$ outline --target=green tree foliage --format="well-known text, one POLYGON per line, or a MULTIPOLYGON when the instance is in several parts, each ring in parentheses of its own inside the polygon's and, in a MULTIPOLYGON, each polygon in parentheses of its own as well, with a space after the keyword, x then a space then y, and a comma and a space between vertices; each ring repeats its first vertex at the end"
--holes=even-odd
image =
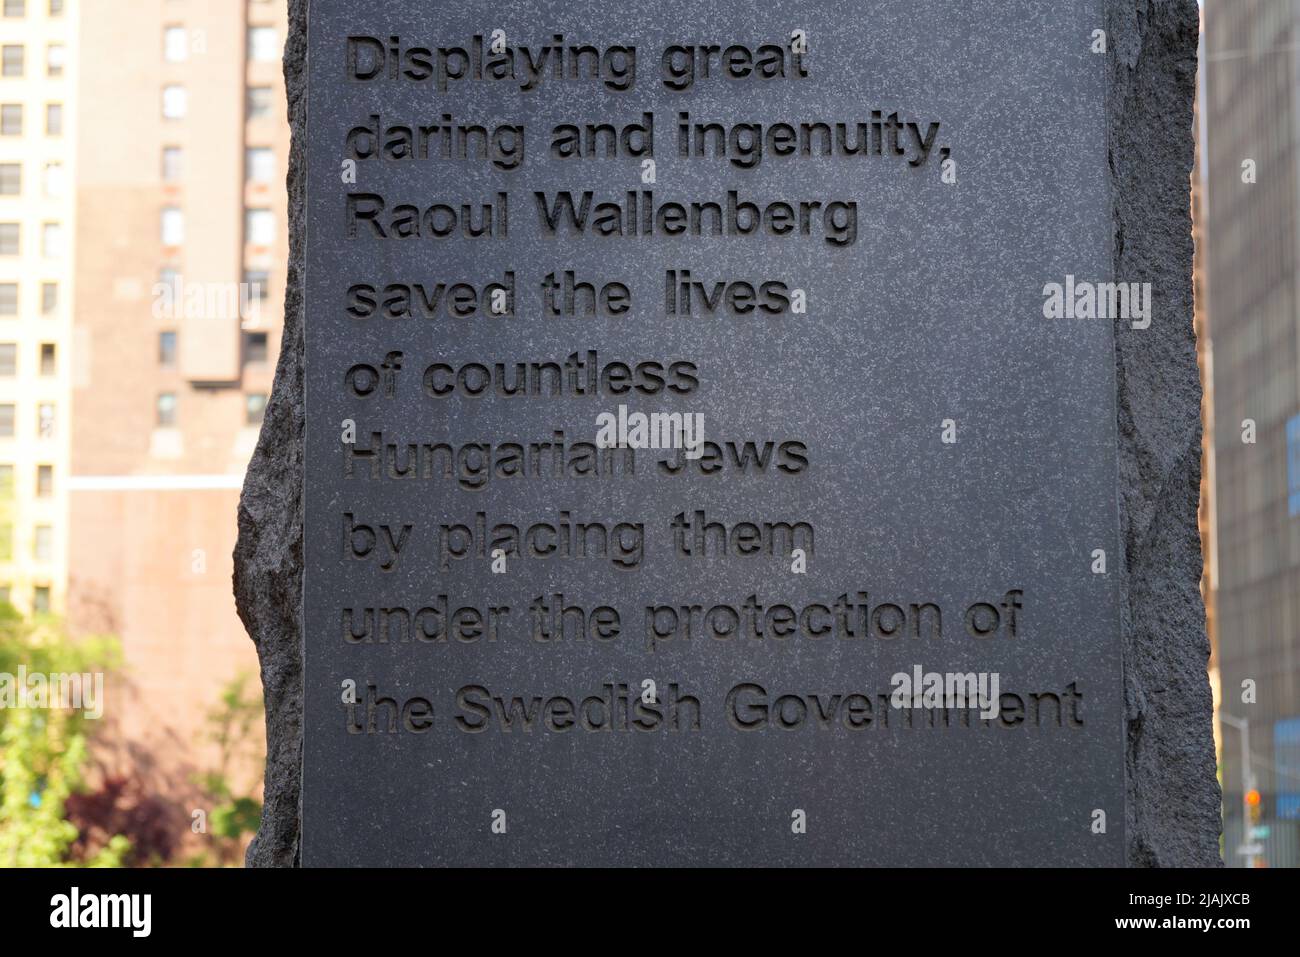
MULTIPOLYGON (((78 836, 77 828, 64 817, 66 798, 81 788, 88 756, 87 737, 94 722, 78 710, 44 707, 4 707, 0 709, 0 866, 15 867, 71 866, 76 863, 68 852, 78 836)), ((17 677, 21 668, 33 675, 104 673, 118 665, 116 642, 101 637, 72 641, 57 619, 46 616, 27 621, 6 603, 0 603, 0 673, 17 677)), ((92 866, 120 866, 129 846, 127 839, 118 834, 85 864, 92 866)))
MULTIPOLYGON (((200 783, 210 803, 208 829, 214 839, 214 849, 218 864, 225 866, 238 865, 245 835, 255 832, 260 824, 262 803, 251 795, 258 791, 265 756, 258 731, 264 720, 262 700, 257 688, 248 691, 249 675, 239 675, 223 688, 218 704, 207 716, 211 737, 218 749, 218 765, 202 775, 200 783), (242 772, 238 782, 234 779, 242 772)), ((209 863, 201 858, 193 860, 194 865, 209 863)))

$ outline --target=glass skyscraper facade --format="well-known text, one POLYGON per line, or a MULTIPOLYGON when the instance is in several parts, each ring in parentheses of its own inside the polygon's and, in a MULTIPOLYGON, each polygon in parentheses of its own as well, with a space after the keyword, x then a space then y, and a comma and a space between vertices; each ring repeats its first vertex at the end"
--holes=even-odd
POLYGON ((1220 682, 1221 775, 1225 812, 1224 857, 1229 866, 1300 866, 1300 495, 1300 195, 1300 0, 1208 0, 1204 8, 1199 203, 1204 216, 1197 294, 1211 340, 1203 355, 1213 398, 1212 531, 1216 651, 1220 682))

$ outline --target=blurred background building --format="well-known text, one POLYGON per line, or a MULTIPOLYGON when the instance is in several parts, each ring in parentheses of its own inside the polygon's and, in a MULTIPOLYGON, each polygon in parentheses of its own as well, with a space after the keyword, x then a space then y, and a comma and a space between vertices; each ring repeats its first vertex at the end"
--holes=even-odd
POLYGON ((72 373, 68 505, 67 613, 74 630, 115 634, 123 645, 131 704, 119 709, 126 740, 143 745, 166 766, 169 755, 188 756, 207 707, 236 671, 256 672, 256 656, 235 612, 231 582, 239 488, 256 440, 278 350, 287 246, 285 176, 289 139, 280 59, 286 26, 283 0, 78 0, 81 35, 95 38, 83 48, 75 96, 78 116, 72 373))
POLYGON ((55 610, 64 607, 68 554, 68 484, 70 453, 70 355, 75 261, 75 198, 74 183, 75 102, 78 80, 78 20, 60 0, 0 0, 0 510, 0 597, 26 612, 55 610))
POLYGON ((234 674, 256 674, 256 655, 236 616, 231 588, 236 506, 244 469, 254 447, 276 360, 287 249, 285 175, 289 139, 280 59, 286 27, 285 0, 0 0, 0 597, 24 612, 65 614, 74 633, 113 633, 120 641, 126 668, 110 677, 116 726, 98 744, 113 744, 138 773, 141 757, 175 788, 202 749, 206 713, 234 674))
POLYGON ((1200 108, 1201 154, 1198 166, 1198 321, 1210 334, 1203 367, 1212 390, 1212 448, 1207 459, 1205 504, 1212 506, 1207 567, 1214 585, 1212 621, 1220 683, 1219 732, 1225 820, 1224 857, 1229 866, 1298 866, 1300 856, 1300 215, 1300 0, 1208 0, 1204 5, 1200 108))

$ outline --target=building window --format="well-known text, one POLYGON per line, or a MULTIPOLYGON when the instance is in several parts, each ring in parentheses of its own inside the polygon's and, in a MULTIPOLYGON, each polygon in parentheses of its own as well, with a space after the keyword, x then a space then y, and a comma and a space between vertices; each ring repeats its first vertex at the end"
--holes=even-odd
POLYGON ((0 404, 0 437, 13 437, 15 433, 16 414, 14 404, 10 403, 0 404))
POLYGON ((37 465, 36 484, 36 493, 37 497, 44 498, 52 497, 53 493, 54 475, 54 470, 52 465, 45 464, 37 465))
POLYGON ((25 16, 25 0, 4 0, 3 11, 5 17, 21 17, 25 16))
POLYGON ((20 255, 20 227, 19 223, 5 222, 0 224, 0 255, 13 256, 20 255))
POLYGON ((244 274, 244 280, 248 296, 251 301, 264 302, 269 298, 269 272, 264 270, 246 270, 244 274))
POLYGON ((265 62, 271 62, 277 60, 280 55, 280 50, 277 32, 274 27, 258 26, 248 28, 248 57, 250 61, 265 62))
POLYGON ((266 332, 255 331, 257 332, 245 332, 244 336, 245 350, 245 362, 249 364, 263 364, 267 362, 269 357, 269 338, 266 332))
POLYGON ((156 426, 165 428, 174 427, 177 421, 176 397, 175 393, 160 393, 156 401, 156 426))
POLYGON ((20 163, 2 163, 0 167, 0 195, 18 195, 21 191, 21 176, 22 168, 20 163))
POLYGON ((0 283, 0 316, 11 316, 18 314, 18 283, 0 283))
POLYGON ((0 377, 10 378, 17 375, 17 346, 15 342, 0 343, 0 377))
POLYGON ((34 527, 33 554, 34 559, 41 562, 50 562, 53 558, 53 527, 48 525, 38 525, 34 527))
POLYGON ((177 357, 177 335, 175 331, 165 331, 159 333, 158 346, 158 359, 159 365, 165 368, 175 368, 177 357))
POLYGON ((263 183, 270 183, 274 177, 274 153, 270 148, 259 147, 246 149, 246 178, 248 182, 263 183))
POLYGON ((262 424, 267 400, 267 395, 258 393, 246 395, 246 424, 251 426, 262 424))
POLYGON ((247 105, 248 119, 264 118, 271 114, 273 98, 272 93, 272 88, 268 86, 253 86, 248 88, 247 105))
POLYGON ((45 376, 52 376, 56 374, 56 369, 57 363, 56 358, 57 352, 55 343, 40 343, 40 356, 39 365, 40 375, 45 376))
POLYGON ((64 45, 55 43, 48 46, 46 59, 47 75, 51 77, 58 77, 63 75, 66 61, 66 51, 64 45))
POLYGON ((188 57, 188 43, 186 31, 183 26, 169 26, 164 29, 163 36, 163 57, 168 62, 184 62, 188 57))
POLYGON ((246 210, 246 224, 245 241, 250 244, 264 246, 274 243, 276 231, 275 218, 273 213, 270 209, 254 208, 246 210))
POLYGON ((161 217, 161 240, 164 246, 180 246, 184 240, 184 219, 182 211, 176 207, 167 207, 162 210, 161 217))
POLYGON ((65 252, 63 240, 64 236, 61 223, 49 222, 42 225, 42 254, 47 258, 62 258, 65 252))
POLYGON ((59 288, 57 282, 43 282, 41 288, 41 302, 42 314, 49 315, 53 314, 58 308, 59 294, 59 288))
POLYGON ((163 88, 162 95, 162 109, 163 117, 167 119, 181 119, 186 115, 188 106, 188 98, 186 88, 180 85, 168 85, 163 88))
POLYGON ((61 103, 48 103, 46 106, 46 134, 49 136, 60 136, 63 132, 63 107, 61 103))
POLYGON ((16 136, 23 134, 23 104, 2 104, 0 108, 0 135, 16 136))
POLYGON ((65 191, 65 182, 63 174, 63 165, 59 162, 50 162, 45 164, 43 172, 43 187, 46 197, 61 197, 65 191))
POLYGON ((50 591, 50 587, 43 585, 34 586, 32 607, 34 613, 41 614, 47 614, 51 611, 50 591))
POLYGON ((183 153, 181 147, 169 146, 162 149, 162 179, 166 182, 176 182, 181 179, 182 171, 182 161, 183 153))
POLYGON ((24 72, 24 47, 20 45, 4 45, 0 50, 0 75, 7 77, 21 77, 24 72))
POLYGON ((54 438, 56 433, 55 408, 54 403, 39 403, 37 410, 37 426, 38 436, 43 439, 54 438))

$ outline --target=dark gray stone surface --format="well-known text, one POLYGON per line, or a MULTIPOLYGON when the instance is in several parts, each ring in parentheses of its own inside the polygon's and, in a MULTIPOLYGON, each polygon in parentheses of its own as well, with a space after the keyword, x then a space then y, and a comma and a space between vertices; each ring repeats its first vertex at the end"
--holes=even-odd
MULTIPOLYGON (((1101 246, 1119 276, 1154 282, 1158 321, 1145 331, 1115 324, 1115 394, 1104 401, 1117 412, 1109 435, 1119 437, 1119 461, 1098 452, 1120 475, 1118 520, 1123 544, 1123 575, 1112 575, 1123 631, 1127 733, 1127 860, 1138 865, 1197 865, 1217 862, 1218 800, 1211 735, 1203 614, 1197 589, 1201 558, 1195 520, 1199 466, 1199 389, 1191 340, 1190 241, 1186 196, 1191 157, 1190 108, 1195 61, 1195 5, 1189 2, 1106 4, 1110 43, 1108 132, 1101 124, 1093 132, 1110 145, 1110 208, 1093 209, 1105 231, 1101 246)), ((305 2, 291 2, 291 33, 285 62, 295 137, 290 179, 293 238, 284 341, 273 397, 241 502, 235 585, 240 612, 260 651, 267 702, 269 751, 264 825, 249 854, 249 864, 279 866, 299 863, 302 738, 301 606, 302 548, 303 325, 298 268, 302 262, 305 2)), ((880 854, 880 845, 848 835, 848 854, 823 858, 878 863, 934 863, 980 860, 1035 863, 1015 853, 924 848, 936 835, 918 834, 916 856, 880 854)), ((1064 836, 1038 846, 1061 863, 1120 862, 1064 836)), ((406 862, 443 859, 437 848, 423 847, 409 853, 380 836, 381 859, 406 862)), ((918 781, 873 781, 856 789, 875 800, 918 791, 918 781)), ((953 122, 948 110, 941 105, 921 112, 922 118, 953 122)), ((356 768, 338 751, 340 779, 356 779, 356 768)), ((902 338, 898 348, 926 352, 927 343, 902 338)), ((906 88, 884 98, 899 106, 909 101, 906 88)), ((873 688, 894 669, 871 668, 873 688)), ((698 249, 681 252, 693 264, 702 262, 698 249)), ((907 827, 908 817, 889 815, 896 827, 907 827)), ((380 814, 364 821, 388 830, 380 814)), ((1009 675, 1024 664, 1022 659, 1004 666, 1009 675)), ((1104 746, 1092 767, 1105 766, 1104 746)), ((1012 774, 998 786, 1010 794, 1012 774)), ((981 542, 995 557, 998 542, 981 542)), ((1089 195, 1105 195, 1104 182, 1089 195)), ((328 860, 311 851, 307 861, 328 860)))

